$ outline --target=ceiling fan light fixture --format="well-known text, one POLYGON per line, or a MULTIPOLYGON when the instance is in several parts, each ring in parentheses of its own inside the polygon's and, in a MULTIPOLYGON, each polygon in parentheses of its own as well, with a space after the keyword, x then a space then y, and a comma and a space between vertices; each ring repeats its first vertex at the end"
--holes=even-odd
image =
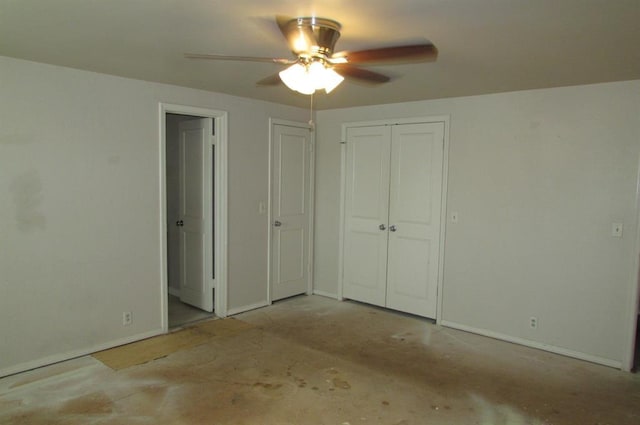
POLYGON ((332 69, 326 67, 320 60, 315 60, 308 64, 297 63, 278 73, 284 84, 290 89, 306 95, 311 95, 317 90, 324 89, 326 93, 330 93, 334 89, 345 79, 332 69))
POLYGON ((327 94, 332 91, 340 84, 341 84, 344 79, 344 77, 339 74, 331 68, 325 68, 324 79, 324 89, 327 94))
POLYGON ((325 78, 325 68, 323 64, 319 61, 313 61, 307 65, 308 78, 312 83, 315 89, 319 90, 324 88, 325 78))
POLYGON ((308 95, 313 94, 316 89, 309 77, 306 66, 299 63, 295 63, 279 73, 280 78, 286 86, 292 90, 308 95))

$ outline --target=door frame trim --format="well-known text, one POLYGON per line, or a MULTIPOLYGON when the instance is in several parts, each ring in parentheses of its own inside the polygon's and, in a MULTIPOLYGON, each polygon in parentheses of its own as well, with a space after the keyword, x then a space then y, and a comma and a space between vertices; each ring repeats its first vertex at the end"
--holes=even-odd
MULTIPOLYGON (((214 169, 214 202, 217 207, 217 214, 213 220, 210 216, 208 229, 216 228, 215 249, 215 271, 216 283, 214 305, 214 311, 217 317, 227 317, 227 254, 228 240, 227 235, 228 161, 228 111, 191 106, 164 103, 160 102, 159 107, 160 186, 159 190, 160 206, 160 238, 161 242, 160 263, 161 306, 160 306, 162 329, 164 333, 168 332, 168 284, 167 267, 168 263, 167 254, 167 219, 166 144, 166 114, 188 115, 215 119, 215 147, 216 151, 214 169)), ((209 234, 207 243, 211 245, 211 234, 209 234)), ((211 150, 207 159, 211 162, 211 150)))
POLYGON ((636 340, 638 317, 640 313, 640 158, 639 156, 638 166, 638 170, 636 174, 636 186, 635 225, 636 229, 635 240, 632 274, 630 277, 626 310, 626 319, 624 328, 624 341, 621 356, 621 370, 629 372, 633 370, 635 361, 636 345, 640 344, 640 340, 636 340))
POLYGON ((341 136, 340 193, 339 237, 338 256, 338 299, 343 301, 343 288, 344 266, 343 260, 344 250, 345 226, 346 186, 346 149, 347 129, 359 127, 428 123, 444 123, 444 139, 442 173, 441 216, 438 269, 437 292, 436 323, 442 322, 444 273, 444 254, 447 219, 447 210, 449 146, 450 115, 440 115, 438 116, 431 116, 369 121, 360 121, 343 123, 341 136))
POLYGON ((269 118, 268 158, 268 187, 267 220, 268 229, 267 238, 267 302, 269 306, 273 303, 271 291, 272 281, 272 225, 272 200, 273 192, 272 187, 273 155, 272 148, 274 129, 275 125, 280 125, 308 129, 310 132, 310 140, 311 146, 309 158, 309 203, 308 252, 307 289, 306 294, 310 296, 313 292, 313 274, 314 268, 313 264, 314 252, 314 224, 315 194, 314 190, 315 186, 315 130, 313 126, 307 123, 274 118, 269 118))

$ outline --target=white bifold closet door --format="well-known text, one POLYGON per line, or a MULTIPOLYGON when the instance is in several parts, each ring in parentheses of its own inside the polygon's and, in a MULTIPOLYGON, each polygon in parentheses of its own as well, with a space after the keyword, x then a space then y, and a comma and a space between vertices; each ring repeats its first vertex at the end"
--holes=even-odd
POLYGON ((345 226, 343 288, 343 297, 383 306, 386 302, 387 250, 388 246, 389 178, 391 136, 391 127, 386 126, 348 128, 347 132, 345 226))
POLYGON ((344 250, 343 297, 432 318, 436 317, 440 243, 440 229, 442 200, 444 123, 417 123, 347 128, 345 225, 344 250))

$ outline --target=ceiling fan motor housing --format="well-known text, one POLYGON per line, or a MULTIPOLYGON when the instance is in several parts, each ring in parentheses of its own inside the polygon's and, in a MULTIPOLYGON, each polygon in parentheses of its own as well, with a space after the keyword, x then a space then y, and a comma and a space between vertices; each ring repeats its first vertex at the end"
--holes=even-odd
POLYGON ((292 43, 294 53, 300 57, 317 58, 327 59, 332 55, 336 43, 340 36, 341 25, 336 21, 327 18, 309 17, 301 17, 290 20, 287 24, 290 34, 297 39, 292 43))

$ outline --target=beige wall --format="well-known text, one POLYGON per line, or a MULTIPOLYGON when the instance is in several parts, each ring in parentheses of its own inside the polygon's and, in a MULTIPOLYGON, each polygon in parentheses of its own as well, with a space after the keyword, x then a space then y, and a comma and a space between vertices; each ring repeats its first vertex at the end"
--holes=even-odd
POLYGON ((459 224, 446 223, 445 263, 442 319, 449 324, 570 354, 613 365, 623 362, 629 333, 630 297, 637 273, 635 264, 637 229, 636 191, 640 148, 640 81, 530 91, 317 112, 315 260, 315 290, 326 295, 338 296, 339 196, 340 191, 341 125, 346 122, 438 115, 450 115, 450 138, 447 213, 459 212, 459 224), (611 238, 612 222, 624 222, 624 238, 611 238), (534 331, 528 327, 529 316, 538 316, 539 328, 534 331))
POLYGON ((160 175, 159 102, 229 111, 228 144, 228 255, 229 309, 238 309, 267 301, 267 216, 258 214, 257 204, 268 198, 268 153, 269 117, 305 121, 309 112, 305 110, 225 95, 122 78, 0 57, 0 277, 0 340, 0 375, 79 354, 119 342, 161 331, 161 274, 160 175), (122 311, 133 311, 133 325, 122 327, 122 311))

